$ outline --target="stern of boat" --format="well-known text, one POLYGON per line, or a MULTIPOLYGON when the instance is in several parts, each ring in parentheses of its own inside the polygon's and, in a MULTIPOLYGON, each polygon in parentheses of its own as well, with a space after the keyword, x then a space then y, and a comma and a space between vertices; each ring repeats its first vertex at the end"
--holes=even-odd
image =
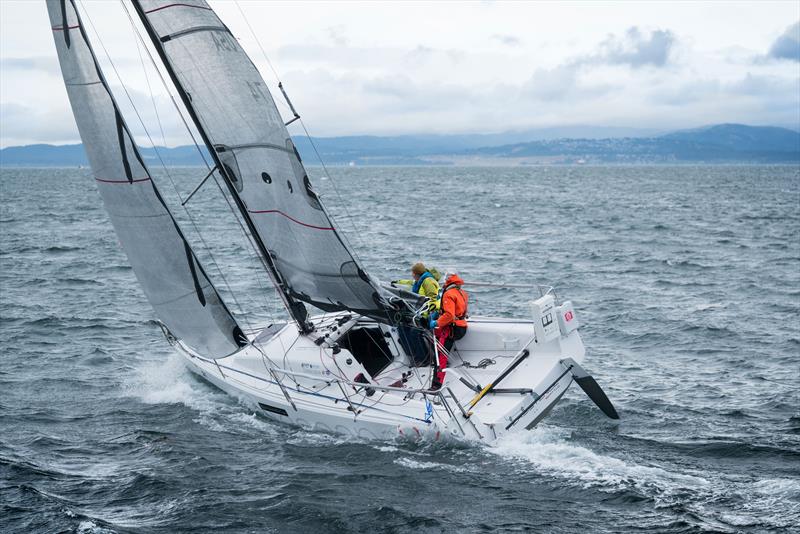
POLYGON ((479 421, 488 436, 495 438, 506 433, 532 428, 548 414, 569 387, 573 380, 572 369, 584 360, 585 349, 578 330, 578 320, 571 302, 558 303, 553 292, 549 291, 530 303, 531 320, 518 320, 487 318, 475 318, 470 320, 467 336, 457 342, 452 355, 446 383, 468 412, 469 418, 479 421))

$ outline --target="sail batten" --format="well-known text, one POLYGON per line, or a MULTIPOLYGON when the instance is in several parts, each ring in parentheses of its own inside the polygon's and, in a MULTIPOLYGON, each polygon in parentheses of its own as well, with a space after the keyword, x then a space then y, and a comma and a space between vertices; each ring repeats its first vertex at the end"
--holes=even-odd
POLYGON ((114 229, 145 294, 159 318, 176 337, 198 352, 213 357, 220 357, 239 350, 247 341, 239 326, 207 276, 159 192, 120 112, 83 28, 74 0, 47 0, 47 6, 62 72, 75 119, 101 196, 114 229))
POLYGON ((261 255, 290 312, 300 325, 304 325, 306 315, 303 304, 309 304, 327 311, 351 310, 391 323, 389 311, 377 282, 367 275, 339 233, 314 189, 268 88, 256 67, 224 24, 204 0, 185 1, 178 6, 168 0, 134 0, 134 5, 176 88, 209 149, 243 217, 255 239, 261 255))

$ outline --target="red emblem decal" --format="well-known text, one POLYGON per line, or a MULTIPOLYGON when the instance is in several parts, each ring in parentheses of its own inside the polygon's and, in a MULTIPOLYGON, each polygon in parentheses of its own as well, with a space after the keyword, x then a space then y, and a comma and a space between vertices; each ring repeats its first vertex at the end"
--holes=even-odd
POLYGON ((566 322, 570 322, 573 318, 573 313, 572 311, 568 311, 564 314, 564 318, 566 322))

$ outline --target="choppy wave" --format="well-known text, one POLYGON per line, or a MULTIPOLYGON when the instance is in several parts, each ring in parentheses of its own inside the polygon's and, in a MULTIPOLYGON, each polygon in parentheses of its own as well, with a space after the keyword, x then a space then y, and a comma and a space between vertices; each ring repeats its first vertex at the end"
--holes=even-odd
MULTIPOLYGON (((541 427, 485 447, 443 442, 375 442, 293 428, 262 418, 247 402, 228 396, 195 377, 167 345, 101 207, 93 183, 75 169, 2 171, 5 213, 0 234, 0 355, 0 514, 3 532, 425 532, 791 532, 800 522, 800 420, 796 366, 800 335, 800 218, 797 210, 800 170, 789 167, 665 167, 468 169, 388 168, 330 170, 354 217, 346 216, 329 180, 313 179, 372 275, 392 280, 418 258, 439 267, 457 265, 463 276, 481 281, 556 284, 559 295, 573 300, 589 353, 586 362, 620 410, 622 421, 611 423, 574 387, 541 427), (430 204, 418 202, 418 191, 431 185, 457 193, 442 200, 457 206, 458 217, 431 217, 430 204), (47 214, 29 208, 47 204, 47 214)), ((190 207, 203 214, 204 236, 250 322, 270 320, 281 306, 258 285, 260 270, 221 201, 209 193, 194 198, 190 207)), ((477 314, 527 317, 530 293, 516 290, 474 290, 471 301, 477 314)), ((178 187, 194 188, 198 178, 192 168, 173 172, 178 187)), ((219 271, 199 245, 198 254, 214 278, 219 271)), ((190 229, 183 210, 175 210, 180 223, 190 229)))

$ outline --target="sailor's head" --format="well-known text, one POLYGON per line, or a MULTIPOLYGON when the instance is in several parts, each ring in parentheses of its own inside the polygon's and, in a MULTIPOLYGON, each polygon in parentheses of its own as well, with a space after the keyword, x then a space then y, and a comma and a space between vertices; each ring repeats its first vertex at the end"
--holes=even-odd
POLYGON ((460 276, 458 272, 455 268, 450 267, 445 270, 445 274, 443 279, 445 284, 449 283, 456 280, 461 280, 460 276))
POLYGON ((426 269, 425 265, 421 262, 416 262, 418 263, 413 264, 411 268, 412 277, 416 280, 425 273, 427 269, 426 269))

